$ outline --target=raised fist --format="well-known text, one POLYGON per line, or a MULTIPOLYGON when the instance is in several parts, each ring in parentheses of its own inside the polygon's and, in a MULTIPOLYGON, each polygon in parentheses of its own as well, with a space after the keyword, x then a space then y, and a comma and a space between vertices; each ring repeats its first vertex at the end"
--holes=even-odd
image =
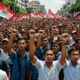
POLYGON ((35 37, 35 30, 34 29, 30 29, 29 32, 29 36, 31 37, 35 37))
POLYGON ((14 37, 18 34, 18 30, 16 29, 9 28, 9 30, 8 30, 10 34, 9 35, 14 37))
POLYGON ((42 38, 43 36, 45 32, 46 31, 42 29, 38 31, 38 33, 42 38))

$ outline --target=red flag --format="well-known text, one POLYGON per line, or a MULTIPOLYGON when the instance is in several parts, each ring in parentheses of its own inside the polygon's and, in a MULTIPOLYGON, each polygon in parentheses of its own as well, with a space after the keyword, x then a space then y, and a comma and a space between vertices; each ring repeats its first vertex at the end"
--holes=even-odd
POLYGON ((2 3, 0 1, 0 16, 6 18, 8 21, 10 19, 15 15, 14 12, 2 3))
POLYGON ((27 14, 22 14, 16 18, 16 20, 20 20, 24 19, 29 18, 29 15, 27 14))
POLYGON ((44 17, 44 14, 40 11, 38 11, 37 16, 40 17, 44 17))
POLYGON ((48 11, 48 14, 54 16, 54 14, 51 10, 50 8, 48 11))
POLYGON ((48 11, 48 17, 53 18, 54 18, 55 15, 51 10, 50 8, 48 11))

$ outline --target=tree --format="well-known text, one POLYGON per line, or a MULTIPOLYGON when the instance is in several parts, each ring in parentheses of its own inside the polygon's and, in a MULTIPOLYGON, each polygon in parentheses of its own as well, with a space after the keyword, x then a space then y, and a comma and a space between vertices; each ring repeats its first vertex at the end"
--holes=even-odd
POLYGON ((2 0, 0 1, 4 4, 12 10, 13 10, 16 15, 19 15, 27 11, 26 10, 26 9, 23 8, 18 6, 14 1, 15 0, 2 0))
POLYGON ((29 16, 30 19, 31 17, 31 12, 33 8, 31 7, 26 7, 26 10, 29 16))
POLYGON ((72 13, 76 12, 80 12, 80 0, 76 0, 76 3, 71 5, 68 9, 69 12, 72 13))

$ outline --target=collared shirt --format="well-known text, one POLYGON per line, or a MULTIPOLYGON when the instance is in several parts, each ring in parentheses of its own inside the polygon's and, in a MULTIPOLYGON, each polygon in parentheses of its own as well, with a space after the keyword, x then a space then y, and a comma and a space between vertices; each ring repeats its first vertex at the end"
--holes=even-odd
POLYGON ((31 63, 29 58, 28 53, 24 53, 26 54, 22 56, 16 54, 19 54, 17 53, 12 53, 10 56, 12 60, 13 66, 12 64, 12 69, 11 80, 19 80, 19 76, 20 78, 20 80, 26 80, 27 77, 27 80, 28 80, 30 68, 31 68, 31 63))
POLYGON ((44 54, 45 47, 44 46, 40 46, 39 50, 38 48, 36 53, 37 57, 41 60, 44 60, 43 56, 44 54))
POLYGON ((76 63, 78 64, 74 67, 71 63, 71 61, 66 61, 66 64, 64 68, 64 80, 80 80, 80 63, 76 63))
POLYGON ((59 72, 63 66, 60 65, 59 61, 53 61, 52 65, 49 69, 47 66, 45 62, 46 61, 42 61, 38 59, 37 58, 37 62, 34 64, 32 65, 35 65, 37 67, 39 74, 38 80, 59 80, 58 76, 59 74, 59 72))
POLYGON ((0 71, 0 80, 9 80, 7 76, 6 72, 5 72, 1 70, 0 71))

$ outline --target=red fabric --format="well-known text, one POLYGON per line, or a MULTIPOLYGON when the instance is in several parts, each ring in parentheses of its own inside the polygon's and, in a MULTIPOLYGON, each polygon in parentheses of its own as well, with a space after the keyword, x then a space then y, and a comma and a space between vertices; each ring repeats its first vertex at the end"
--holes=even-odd
POLYGON ((40 11, 39 10, 37 15, 41 17, 43 17, 45 15, 40 11))
POLYGON ((22 14, 15 19, 20 20, 27 18, 29 18, 28 14, 22 14))
POLYGON ((50 8, 48 11, 48 14, 54 16, 54 14, 51 10, 50 8))
POLYGON ((0 1, 0 11, 6 11, 8 15, 9 13, 11 16, 9 19, 13 17, 15 14, 14 12, 2 3, 0 1))

